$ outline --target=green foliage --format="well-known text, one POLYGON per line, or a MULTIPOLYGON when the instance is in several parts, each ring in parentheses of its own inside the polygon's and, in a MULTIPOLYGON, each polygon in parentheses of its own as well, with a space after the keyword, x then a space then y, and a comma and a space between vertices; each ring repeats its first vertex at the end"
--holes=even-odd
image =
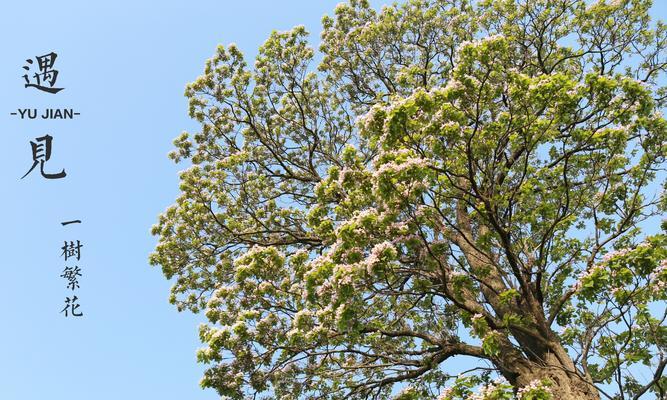
POLYGON ((160 217, 152 232, 160 239, 151 259, 173 283, 170 300, 181 310, 203 311, 209 322, 201 327, 198 360, 209 365, 201 385, 216 389, 223 398, 422 399, 538 400, 599 398, 596 384, 622 398, 665 393, 667 269, 667 235, 640 228, 655 225, 667 207, 664 193, 657 190, 665 175, 667 124, 661 113, 667 99, 664 81, 667 27, 649 18, 649 0, 598 1, 566 0, 411 0, 376 11, 364 0, 338 4, 332 17, 324 17, 319 65, 304 27, 270 34, 250 68, 237 46, 219 47, 200 77, 186 87, 190 116, 201 124, 200 132, 180 134, 169 157, 189 165, 181 172, 180 197, 160 217), (473 357, 481 368, 455 378, 450 362, 460 356, 473 357), (508 381, 490 381, 500 375, 508 381))

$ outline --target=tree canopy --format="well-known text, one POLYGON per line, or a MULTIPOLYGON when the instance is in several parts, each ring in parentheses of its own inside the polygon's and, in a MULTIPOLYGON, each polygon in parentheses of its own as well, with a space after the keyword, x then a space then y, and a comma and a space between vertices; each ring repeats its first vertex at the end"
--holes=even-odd
POLYGON ((171 158, 189 165, 180 173, 180 195, 152 229, 160 240, 151 259, 173 283, 171 300, 179 309, 205 313, 208 323, 201 326, 199 361, 209 365, 201 383, 228 399, 523 399, 634 399, 667 397, 667 324, 667 236, 658 227, 667 202, 664 192, 667 122, 664 118, 667 26, 650 18, 650 0, 587 1, 583 0, 411 0, 375 10, 364 0, 352 0, 337 6, 332 17, 324 17, 319 53, 311 47, 305 27, 270 34, 250 67, 237 46, 219 47, 200 77, 186 87, 190 116, 202 124, 200 132, 178 136, 171 158))

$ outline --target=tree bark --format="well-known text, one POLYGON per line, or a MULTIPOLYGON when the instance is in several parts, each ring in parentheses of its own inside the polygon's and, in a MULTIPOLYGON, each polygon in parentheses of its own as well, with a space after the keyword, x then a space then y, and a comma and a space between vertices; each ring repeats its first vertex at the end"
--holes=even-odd
POLYGON ((600 400, 600 396, 599 392, 592 382, 590 378, 577 373, 572 369, 573 365, 564 365, 572 362, 569 356, 564 362, 551 352, 544 356, 544 361, 539 363, 533 362, 519 362, 500 369, 511 384, 515 387, 519 389, 529 385, 533 382, 549 381, 551 385, 549 388, 553 396, 553 400, 600 400))

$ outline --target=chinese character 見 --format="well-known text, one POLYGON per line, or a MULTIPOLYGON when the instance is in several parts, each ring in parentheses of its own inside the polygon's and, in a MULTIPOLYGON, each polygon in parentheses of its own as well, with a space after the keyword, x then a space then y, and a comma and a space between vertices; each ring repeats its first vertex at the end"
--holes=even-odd
POLYGON ((67 175, 64 169, 58 173, 46 173, 44 170, 44 166, 51 156, 51 150, 53 137, 47 134, 47 135, 35 139, 35 141, 31 141, 33 163, 29 170, 21 178, 21 179, 25 178, 28 174, 34 170, 37 165, 40 165, 40 170, 43 177, 47 179, 58 179, 63 178, 67 175))

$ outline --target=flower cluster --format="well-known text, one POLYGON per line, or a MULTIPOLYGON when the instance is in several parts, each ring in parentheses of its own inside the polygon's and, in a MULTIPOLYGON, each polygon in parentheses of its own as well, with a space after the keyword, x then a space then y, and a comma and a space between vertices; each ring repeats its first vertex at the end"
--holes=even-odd
POLYGON ((523 387, 518 389, 517 394, 517 400, 535 400, 539 399, 542 400, 551 399, 553 395, 549 386, 549 385, 542 381, 538 380, 533 380, 527 385, 523 387))
POLYGON ((450 387, 448 387, 444 389, 437 398, 436 400, 450 400, 454 392, 454 388, 450 387))
POLYGON ((395 173, 401 172, 413 168, 424 168, 428 166, 428 164, 425 159, 421 158, 412 157, 407 159, 403 162, 399 164, 393 162, 389 162, 381 165, 379 169, 374 173, 374 179, 382 175, 390 172, 395 173))
MULTIPOLYGON (((626 248, 618 250, 615 250, 605 254, 602 258, 601 262, 596 264, 580 273, 571 288, 576 292, 580 291, 587 281, 595 277, 595 275, 601 272, 605 269, 604 265, 617 258, 625 256, 631 252, 631 249, 626 248)), ((617 272, 616 270, 611 270, 609 275, 615 276, 617 272)), ((651 245, 643 243, 637 247, 644 247, 651 245)))
POLYGON ((653 284, 653 290, 657 293, 664 293, 667 289, 667 259, 663 259, 655 270, 650 273, 649 278, 653 284))
POLYGON ((624 248, 626 249, 616 250, 612 251, 604 255, 602 259, 602 262, 606 262, 610 261, 615 258, 620 257, 627 255, 630 251, 630 249, 624 248))
POLYGON ((392 256, 396 255, 396 250, 393 244, 387 241, 381 243, 374 246, 371 251, 369 256, 366 260, 367 269, 370 273, 375 265, 383 261, 382 259, 388 256, 392 256))
POLYGON ((572 290, 576 292, 582 289, 584 282, 593 277, 595 274, 603 269, 603 266, 600 264, 595 264, 590 268, 581 272, 572 286, 572 290))
POLYGON ((457 379, 457 383, 452 387, 445 388, 438 396, 436 400, 453 400, 457 398, 468 400, 495 400, 506 399, 508 395, 511 395, 512 388, 504 377, 500 377, 489 383, 480 387, 477 393, 471 394, 469 389, 465 390, 461 393, 461 387, 466 388, 466 387, 470 388, 471 382, 461 378, 457 379))
POLYGON ((504 394, 510 387, 507 382, 504 378, 499 378, 490 383, 486 385, 482 386, 478 393, 473 394, 470 398, 470 400, 489 400, 502 398, 499 394, 504 394))

